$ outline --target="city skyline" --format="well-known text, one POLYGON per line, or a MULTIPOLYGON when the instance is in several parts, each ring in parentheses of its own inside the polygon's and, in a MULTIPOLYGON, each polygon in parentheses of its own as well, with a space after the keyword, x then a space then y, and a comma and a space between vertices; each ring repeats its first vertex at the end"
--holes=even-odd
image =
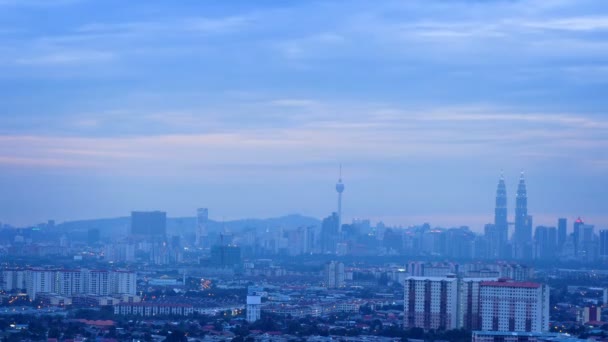
MULTIPOLYGON (((566 215, 542 214, 538 217, 533 213, 529 213, 527 207, 527 194, 524 171, 520 171, 516 195, 512 202, 514 211, 514 215, 509 215, 509 202, 508 192, 503 171, 501 171, 496 192, 494 213, 493 220, 487 219, 485 214, 477 217, 464 215, 439 219, 434 221, 428 220, 429 216, 409 216, 409 224, 403 224, 403 218, 398 221, 393 221, 394 217, 380 217, 348 216, 346 221, 341 219, 342 195, 345 187, 342 181, 342 165, 340 164, 338 181, 335 188, 338 195, 338 203, 337 207, 327 212, 337 214, 338 220, 338 227, 359 219, 369 219, 376 224, 381 222, 390 226, 405 228, 427 223, 434 227, 441 227, 445 228, 467 226, 474 232, 483 233, 490 223, 496 228, 500 235, 507 235, 501 239, 505 242, 513 238, 515 242, 519 240, 526 242, 532 240, 532 232, 535 227, 542 226, 558 227, 560 219, 565 218, 571 222, 584 218, 593 224, 602 227, 602 222, 594 221, 592 217, 584 215, 576 215, 570 216, 566 215), (525 225, 525 231, 521 237, 517 236, 518 226, 525 225), (459 223, 457 222, 468 220, 474 223, 459 223), (532 223, 527 220, 535 218, 532 223)), ((182 215, 175 215, 170 217, 193 217, 197 219, 196 238, 199 242, 199 235, 204 234, 198 231, 202 229, 199 222, 202 216, 208 220, 208 208, 197 208, 194 217, 189 213, 182 215)), ((252 219, 266 219, 272 217, 233 217, 217 216, 216 221, 252 219)), ((315 217, 312 215, 308 215, 297 212, 278 214, 276 218, 288 215, 301 215, 315 217)), ((111 217, 93 217, 89 218, 62 220, 66 222, 93 219, 102 219, 111 217)), ((147 208, 148 210, 165 210, 161 208, 147 208)), ((568 233, 572 232, 572 228, 567 227, 568 233)), ((30 225, 35 225, 44 221, 39 221, 30 225)), ((314 218, 322 220, 322 216, 314 218)), ((115 217, 124 217, 124 215, 119 215, 115 217)), ((0 223, 9 224, 11 222, 4 222, 0 223)))
POLYGON ((126 1, 122 0, 0 0, 0 335, 3 341, 451 341, 455 342, 608 341, 608 11, 607 0, 308 0, 304 1, 234 0, 126 1))
POLYGON ((0 116, 0 188, 6 196, 0 197, 0 221, 24 226, 49 219, 64 220, 122 216, 133 210, 164 210, 175 216, 189 216, 200 204, 213 209, 217 216, 227 218, 270 217, 296 213, 322 218, 335 209, 335 197, 331 195, 337 163, 345 166, 348 190, 344 195, 344 220, 362 216, 403 226, 426 221, 440 225, 469 225, 478 231, 493 218, 493 192, 497 171, 503 168, 510 193, 522 167, 529 178, 530 209, 536 224, 555 225, 556 218, 584 216, 599 227, 607 227, 608 177, 606 98, 606 6, 592 0, 514 1, 358 1, 345 6, 340 1, 293 3, 205 2, 186 1, 179 4, 73 0, 0 1, 0 43, 4 48, 0 63, 0 96, 4 114, 0 116))

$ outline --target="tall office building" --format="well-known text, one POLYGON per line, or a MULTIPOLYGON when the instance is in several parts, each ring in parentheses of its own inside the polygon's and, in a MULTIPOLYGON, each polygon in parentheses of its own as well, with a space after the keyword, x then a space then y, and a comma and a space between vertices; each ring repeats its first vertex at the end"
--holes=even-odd
POLYGON ((515 226, 513 238, 515 257, 519 259, 528 259, 532 257, 532 250, 531 246, 532 236, 532 218, 528 214, 527 202, 528 203, 526 184, 523 172, 522 171, 517 190, 516 198, 515 219, 515 226))
POLYGON ((339 216, 335 211, 332 215, 324 219, 323 218, 321 229, 320 240, 321 238, 321 248, 323 253, 335 253, 337 244, 339 240, 339 216))
POLYGON ((573 238, 575 253, 576 256, 578 256, 580 247, 579 245, 580 229, 581 226, 584 225, 584 221, 582 220, 580 216, 574 221, 573 226, 573 235, 572 233, 573 238))
POLYGON ((558 229, 557 235, 557 239, 558 247, 561 249, 567 239, 567 219, 565 218, 559 218, 558 221, 558 225, 557 229, 558 229))
POLYGON ((481 330, 488 331, 521 332, 544 332, 549 330, 549 286, 540 284, 528 282, 494 281, 489 281, 480 283, 480 296, 481 330))
POLYGON ((608 230, 600 230, 599 233, 599 257, 604 260, 608 259, 608 230))
POLYGON ((578 226, 577 256, 581 260, 587 262, 591 262, 595 261, 597 254, 597 249, 596 236, 594 232, 594 226, 587 224, 582 224, 578 226))
POLYGON ((197 211, 197 223, 196 238, 195 245, 201 247, 207 242, 206 240, 208 236, 208 208, 198 208, 197 211))
POLYGON ((241 257, 241 247, 237 246, 229 245, 216 245, 211 248, 211 258, 210 260, 213 265, 223 267, 231 267, 240 264, 242 260, 241 257))
POLYGON ((489 257, 496 258, 508 257, 510 253, 507 253, 508 239, 507 203, 507 193, 504 178, 501 174, 498 184, 496 193, 495 210, 494 225, 486 225, 486 237, 489 243, 489 250, 491 254, 489 257))
POLYGON ((341 178, 342 171, 342 167, 340 164, 339 178, 338 182, 336 185, 336 190, 338 194, 338 209, 337 213, 338 217, 338 224, 337 222, 338 228, 338 232, 341 232, 342 214, 342 192, 343 194, 345 188, 343 183, 342 182, 342 176, 341 178))
POLYGON ((459 325, 458 318, 458 279, 455 277, 407 277, 404 283, 404 328, 422 328, 426 330, 434 329, 437 330, 446 330, 457 329, 459 325))
POLYGON ((341 288, 345 285, 344 281, 345 277, 344 264, 340 262, 332 261, 325 264, 324 271, 324 279, 325 287, 330 288, 341 288))
POLYGON ((494 223, 496 228, 500 235, 501 242, 506 243, 508 239, 508 232, 507 209, 507 195, 505 182, 502 174, 497 187, 496 197, 495 218, 494 223))
POLYGON ((557 256, 557 230, 555 227, 537 226, 535 232, 535 255, 537 259, 548 260, 552 259, 557 256))
POLYGON ((159 211, 144 212, 142 211, 133 211, 131 214, 131 236, 142 238, 149 240, 158 241, 164 240, 166 236, 166 213, 159 211))

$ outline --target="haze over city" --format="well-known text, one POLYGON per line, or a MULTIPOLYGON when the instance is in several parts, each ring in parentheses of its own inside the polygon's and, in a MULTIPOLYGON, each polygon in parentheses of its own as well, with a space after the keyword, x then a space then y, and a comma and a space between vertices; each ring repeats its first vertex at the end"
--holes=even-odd
POLYGON ((556 218, 582 216, 598 225, 608 226, 605 210, 608 199, 607 100, 606 6, 600 1, 348 1, 271 2, 223 1, 166 3, 11 0, 0 2, 0 103, 0 187, 5 195, 0 200, 0 220, 15 225, 30 225, 41 221, 126 216, 132 210, 166 210, 171 217, 192 216, 196 206, 209 206, 215 219, 280 216, 291 212, 321 218, 336 208, 334 187, 340 162, 344 165, 344 217, 363 217, 403 226, 428 222, 438 225, 468 225, 477 232, 492 219, 494 188, 502 170, 506 179, 511 208, 520 171, 527 172, 530 211, 538 224, 554 224, 556 218))
POLYGON ((0 0, 0 341, 173 342, 608 342, 608 4, 606 0, 182 0, 178 1, 72 0, 0 0))

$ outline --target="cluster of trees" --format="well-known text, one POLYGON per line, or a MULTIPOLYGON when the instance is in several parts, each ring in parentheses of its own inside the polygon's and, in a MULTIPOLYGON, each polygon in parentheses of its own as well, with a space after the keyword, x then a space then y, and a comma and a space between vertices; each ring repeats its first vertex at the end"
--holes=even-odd
POLYGON ((337 315, 326 319, 309 317, 298 319, 285 318, 269 315, 265 315, 262 319, 254 323, 250 324, 245 323, 234 328, 232 331, 236 336, 234 341, 247 341, 251 331, 258 330, 264 332, 275 331, 279 331, 283 333, 300 337, 304 341, 309 336, 349 336, 368 335, 399 338, 405 341, 410 338, 417 339, 422 339, 426 341, 440 341, 438 340, 449 341, 462 342, 471 340, 471 332, 464 330, 436 331, 425 331, 419 328, 406 330, 394 325, 385 325, 378 319, 374 320, 368 324, 369 328, 364 330, 356 326, 327 328, 339 320, 347 319, 347 315, 337 315))

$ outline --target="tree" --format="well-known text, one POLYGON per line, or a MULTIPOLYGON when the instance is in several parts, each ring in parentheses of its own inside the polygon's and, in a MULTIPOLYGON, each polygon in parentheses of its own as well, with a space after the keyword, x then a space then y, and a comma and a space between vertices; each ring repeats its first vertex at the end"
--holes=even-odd
POLYGON ((61 334, 58 328, 57 327, 53 327, 49 330, 48 335, 49 338, 54 338, 59 339, 61 334))
POLYGON ((167 342, 187 342, 187 337, 186 337, 184 332, 179 330, 174 330, 176 331, 173 331, 166 337, 164 341, 167 342))

